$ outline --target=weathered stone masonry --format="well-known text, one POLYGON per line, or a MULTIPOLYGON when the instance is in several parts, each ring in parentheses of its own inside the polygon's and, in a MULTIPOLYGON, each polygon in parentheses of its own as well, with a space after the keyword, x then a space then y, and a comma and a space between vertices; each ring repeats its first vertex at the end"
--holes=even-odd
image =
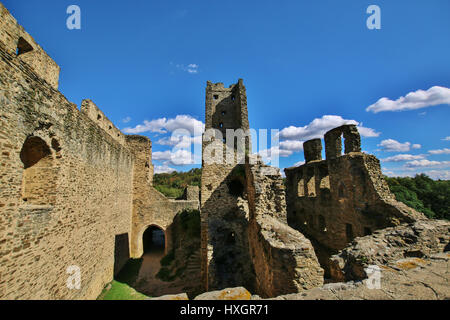
POLYGON ((310 140, 304 143, 305 165, 285 169, 287 181, 287 193, 288 221, 289 225, 300 231, 312 240, 321 263, 328 273, 329 256, 344 248, 355 238, 371 234, 375 230, 410 222, 424 218, 424 216, 403 204, 396 201, 382 175, 379 161, 375 156, 362 153, 361 148, 360 136, 355 125, 347 125, 331 130, 324 135, 326 160, 322 160, 322 146, 321 139, 310 140), (342 156, 342 135, 344 139, 345 152, 342 156))
POLYGON ((127 142, 135 157, 134 175, 133 184, 133 208, 131 234, 131 257, 137 258, 143 255, 143 234, 148 227, 155 225, 162 229, 165 233, 166 254, 171 248, 171 225, 176 214, 184 209, 199 209, 198 197, 192 194, 185 200, 176 200, 168 199, 158 191, 152 187, 153 181, 153 167, 151 157, 151 142, 147 137, 131 135, 126 137, 127 142))
POLYGON ((239 150, 246 155, 243 162, 239 162, 237 141, 226 136, 226 129, 241 130, 245 131, 249 129, 245 88, 242 80, 226 89, 222 83, 213 84, 208 81, 206 91, 206 129, 216 129, 220 134, 204 134, 203 151, 201 201, 202 241, 202 278, 206 290, 222 289, 228 287, 243 286, 264 297, 272 297, 279 294, 297 292, 323 284, 323 271, 318 262, 310 241, 297 231, 288 226, 282 178, 278 170, 264 165, 259 161, 250 161, 251 148, 249 139, 244 138, 244 147, 239 150), (232 162, 220 162, 226 155, 231 155, 232 162))
POLYGON ((243 283, 252 290, 253 267, 247 263, 249 257, 247 233, 248 221, 248 215, 240 204, 242 200, 245 181, 242 176, 244 168, 235 161, 234 147, 226 147, 226 129, 249 129, 247 113, 246 91, 241 79, 238 83, 227 88, 221 83, 214 84, 208 81, 206 91, 205 130, 216 129, 223 135, 219 138, 219 133, 209 137, 204 134, 202 152, 202 170, 201 199, 202 275, 205 289, 231 287, 243 283), (234 160, 229 163, 221 163, 220 159, 228 152, 234 160), (230 189, 231 185, 235 185, 234 192, 230 189))
MULTIPOLYGON (((152 225, 165 230, 167 251, 172 250, 173 218, 184 209, 201 209, 201 267, 202 283, 205 290, 242 286, 263 297, 302 292, 323 285, 324 273, 335 280, 361 280, 367 276, 364 268, 371 264, 408 264, 412 261, 392 261, 404 257, 418 259, 449 249, 448 222, 428 220, 421 214, 395 200, 382 176, 378 158, 361 152, 360 137, 355 126, 343 126, 330 131, 324 136, 326 160, 322 160, 322 143, 319 138, 304 143, 305 165, 286 169, 287 185, 286 192, 279 170, 265 165, 252 155, 249 136, 244 136, 243 148, 235 145, 238 139, 226 136, 226 130, 245 131, 249 130, 246 90, 242 80, 226 89, 222 83, 206 83, 206 129, 217 129, 212 135, 205 132, 202 147, 202 183, 200 195, 197 187, 188 188, 180 200, 167 199, 152 187, 153 171, 150 140, 146 136, 124 136, 91 100, 83 100, 80 110, 58 91, 59 67, 0 3, 0 299, 95 299, 130 257, 137 258, 143 255, 143 232, 152 225), (81 270, 81 288, 73 291, 67 287, 67 268, 75 265, 81 270), (233 161, 226 163, 216 162, 224 156, 233 161), (342 135, 346 152, 342 155, 342 135)), ((186 261, 189 271, 197 274, 198 263, 193 261, 194 271, 186 261)), ((197 254, 193 254, 191 260, 197 260, 197 254)))
POLYGON ((264 297, 272 297, 283 294, 297 292, 323 285, 323 271, 319 264, 313 247, 310 241, 299 232, 287 225, 287 217, 284 184, 278 169, 268 166, 256 161, 251 165, 248 160, 246 165, 247 187, 247 193, 250 216, 249 231, 248 235, 250 248, 251 260, 255 270, 256 278, 255 292, 264 297))
POLYGON ((0 3, 0 250, 0 299, 95 299, 104 287, 130 256, 139 257, 142 253, 142 230, 150 225, 158 225, 169 234, 171 219, 183 208, 198 208, 198 200, 175 201, 167 199, 151 187, 152 171, 150 142, 146 137, 124 136, 90 100, 83 100, 80 111, 58 91, 59 67, 23 29, 0 3), (81 272, 81 290, 70 290, 66 284, 68 276, 67 267, 77 265, 81 272))

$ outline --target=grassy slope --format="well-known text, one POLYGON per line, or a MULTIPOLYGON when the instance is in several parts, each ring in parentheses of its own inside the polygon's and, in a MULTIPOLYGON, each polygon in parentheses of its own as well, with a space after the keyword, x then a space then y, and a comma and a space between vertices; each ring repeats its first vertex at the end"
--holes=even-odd
POLYGON ((128 284, 119 282, 114 280, 110 283, 111 287, 109 290, 105 289, 98 298, 98 300, 144 300, 150 298, 145 295, 138 292, 129 286, 128 284))
POLYGON ((109 290, 105 288, 97 299, 99 300, 144 300, 150 297, 138 292, 132 288, 135 282, 140 268, 142 263, 142 259, 130 259, 123 268, 117 276, 115 280, 110 283, 111 286, 109 290))

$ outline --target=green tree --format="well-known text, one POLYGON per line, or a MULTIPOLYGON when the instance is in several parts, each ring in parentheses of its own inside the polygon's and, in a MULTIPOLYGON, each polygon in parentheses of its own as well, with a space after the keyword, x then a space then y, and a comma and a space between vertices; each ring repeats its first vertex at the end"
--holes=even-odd
POLYGON ((166 196, 172 198, 177 198, 182 196, 184 189, 188 186, 200 186, 201 182, 201 169, 197 168, 193 168, 187 172, 173 172, 169 173, 155 174, 153 178, 153 185, 158 191, 162 193, 166 196))
POLYGON ((414 178, 406 177, 399 177, 393 178, 385 177, 391 191, 396 197, 396 199, 417 210, 424 213, 428 218, 445 219, 450 220, 450 180, 438 180, 436 181, 424 174, 414 176, 414 178))

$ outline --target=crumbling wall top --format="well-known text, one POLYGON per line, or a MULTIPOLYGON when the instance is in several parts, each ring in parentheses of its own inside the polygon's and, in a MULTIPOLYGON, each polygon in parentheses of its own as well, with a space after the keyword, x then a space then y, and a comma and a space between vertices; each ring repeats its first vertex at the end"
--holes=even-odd
POLYGON ((322 146, 321 139, 315 139, 307 141, 303 144, 304 150, 304 154, 306 164, 307 163, 312 161, 321 160, 322 160, 322 146))
POLYGON ((110 135, 113 139, 117 141, 123 145, 125 144, 125 135, 116 127, 114 125, 96 105, 89 99, 82 100, 81 112, 85 114, 92 120, 101 128, 110 135))
POLYGON ((239 87, 244 88, 243 79, 240 78, 237 83, 229 85, 229 86, 227 89, 222 82, 214 83, 210 81, 207 81, 207 86, 206 90, 209 91, 232 91, 235 87, 239 87))
POLYGON ((238 129, 249 130, 246 90, 242 79, 239 79, 237 83, 229 86, 229 88, 225 88, 223 83, 212 83, 211 81, 207 81, 206 93, 205 116, 205 128, 208 129, 212 128, 217 129, 221 132, 223 137, 226 137, 226 129, 238 129))
POLYGON ((58 88, 60 68, 24 29, 3 5, 4 4, 0 3, 0 50, 4 50, 9 54, 15 56, 19 59, 27 64, 38 76, 46 81, 53 89, 57 90, 58 88))
POLYGON ((178 199, 176 200, 184 200, 195 201, 199 201, 200 197, 200 190, 198 186, 187 186, 184 191, 183 195, 178 199))
POLYGON ((352 152, 361 152, 361 142, 360 135, 356 126, 357 125, 344 125, 333 129, 327 132, 324 137, 325 143, 326 159, 332 159, 341 156, 342 152, 342 135, 344 138, 345 154, 352 152))

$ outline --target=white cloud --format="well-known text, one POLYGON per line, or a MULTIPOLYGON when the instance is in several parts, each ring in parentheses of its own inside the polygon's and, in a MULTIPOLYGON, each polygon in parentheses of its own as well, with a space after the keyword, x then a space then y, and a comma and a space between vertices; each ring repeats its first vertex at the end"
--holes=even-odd
POLYGON ((396 168, 382 168, 383 173, 388 176, 393 177, 413 177, 418 174, 425 174, 433 179, 450 180, 450 171, 445 169, 450 168, 450 161, 431 161, 426 159, 417 160, 409 161, 404 165, 400 167, 396 168))
POLYGON ((305 164, 305 161, 300 161, 296 162, 293 166, 293 167, 297 167, 305 164))
POLYGON ((281 130, 279 134, 280 139, 289 140, 302 140, 304 141, 316 138, 323 138, 324 134, 328 131, 332 129, 346 124, 350 124, 357 125, 359 131, 362 136, 367 137, 376 137, 381 134, 372 129, 363 127, 362 124, 354 120, 348 120, 344 119, 340 116, 332 115, 325 115, 321 118, 317 118, 307 125, 300 127, 290 126, 281 130))
POLYGON ((399 175, 396 175, 394 171, 387 170, 384 168, 382 168, 382 173, 387 176, 390 177, 395 177, 399 175))
POLYGON ((400 111, 411 110, 429 107, 437 105, 444 105, 442 104, 450 105, 450 89, 443 87, 435 86, 425 91, 423 90, 417 90, 417 91, 408 93, 405 97, 401 97, 394 101, 389 99, 385 97, 380 99, 374 104, 373 104, 366 109, 367 112, 371 112, 376 113, 386 111, 400 111))
POLYGON ((199 65, 194 63, 188 64, 189 65, 179 64, 175 64, 172 62, 170 62, 170 65, 175 65, 176 68, 182 71, 192 74, 197 74, 199 71, 199 65))
POLYGON ((418 144, 412 144, 409 142, 401 143, 393 139, 387 139, 382 141, 381 142, 381 143, 377 145, 381 148, 382 151, 393 152, 406 152, 411 150, 412 149, 420 149, 422 145, 418 144))
POLYGON ((288 140, 286 141, 282 141, 279 143, 280 149, 288 150, 296 152, 303 150, 303 141, 293 140, 288 140))
POLYGON ((365 127, 362 126, 362 123, 357 127, 359 132, 361 136, 366 137, 378 137, 381 133, 375 131, 374 129, 365 127))
POLYGON ((152 152, 152 160, 171 160, 172 156, 172 154, 170 150, 166 150, 168 151, 160 151, 152 152))
POLYGON ((441 140, 446 141, 450 141, 450 136, 447 137, 441 140))
POLYGON ((187 67, 186 71, 189 73, 198 73, 198 68, 200 67, 196 64, 189 64, 187 67))
POLYGON ((418 155, 404 154, 401 154, 394 156, 383 159, 381 159, 381 161, 386 162, 400 162, 405 161, 420 160, 425 158, 425 156, 423 155, 418 155))
POLYGON ((383 174, 384 174, 390 177, 413 177, 419 174, 425 174, 431 178, 435 180, 450 180, 450 171, 448 170, 424 170, 421 168, 416 168, 412 170, 406 171, 395 171, 385 170, 383 167, 383 174))
POLYGON ((166 122, 166 118, 160 118, 162 119, 158 119, 150 121, 144 120, 143 123, 133 128, 128 128, 128 127, 123 129, 123 132, 130 134, 137 134, 145 132, 151 132, 166 133, 167 131, 163 129, 164 127, 164 123, 166 122))
POLYGON ((123 124, 124 123, 127 123, 131 121, 133 119, 131 117, 127 116, 126 118, 122 119, 123 124))
POLYGON ((434 155, 445 154, 450 154, 450 149, 448 148, 443 148, 445 149, 431 150, 430 149, 429 153, 434 155))
POLYGON ((407 162, 405 165, 406 168, 429 167, 439 167, 444 168, 450 166, 450 161, 432 161, 425 159, 421 160, 416 160, 407 162))
POLYGON ((428 175, 431 178, 435 180, 450 180, 450 171, 448 170, 431 170, 429 171, 425 171, 424 173, 428 175))
POLYGON ((178 129, 184 129, 188 130, 191 134, 201 135, 203 132, 204 126, 203 122, 200 121, 196 119, 189 115, 177 115, 176 118, 172 118, 167 120, 165 127, 168 131, 172 132, 178 129))
POLYGON ((179 149, 181 150, 171 151, 169 150, 165 151, 161 151, 153 152, 152 155, 152 160, 166 161, 167 164, 171 164, 177 166, 187 165, 195 163, 194 159, 194 155, 190 152, 186 150, 183 150, 179 149))
POLYGON ((130 134, 137 134, 145 132, 159 133, 163 133, 172 132, 178 129, 183 129, 188 130, 191 134, 196 135, 201 135, 203 131, 204 125, 202 122, 188 115, 178 115, 174 118, 161 118, 149 121, 144 119, 143 123, 133 128, 127 128, 123 129, 124 132, 130 134))
POLYGON ((272 147, 269 149, 265 149, 258 152, 259 155, 264 159, 270 160, 271 159, 274 157, 287 157, 293 154, 293 152, 292 150, 288 150, 282 149, 277 146, 276 147, 272 147))
POLYGON ((201 144, 202 142, 202 137, 201 135, 193 137, 185 135, 171 135, 171 136, 159 139, 156 143, 162 145, 166 146, 170 146, 181 149, 186 149, 190 148, 192 144, 201 144))
POLYGON ((170 173, 176 171, 174 168, 172 168, 165 164, 161 165, 163 166, 155 166, 154 168, 154 172, 155 174, 166 173, 170 173))

